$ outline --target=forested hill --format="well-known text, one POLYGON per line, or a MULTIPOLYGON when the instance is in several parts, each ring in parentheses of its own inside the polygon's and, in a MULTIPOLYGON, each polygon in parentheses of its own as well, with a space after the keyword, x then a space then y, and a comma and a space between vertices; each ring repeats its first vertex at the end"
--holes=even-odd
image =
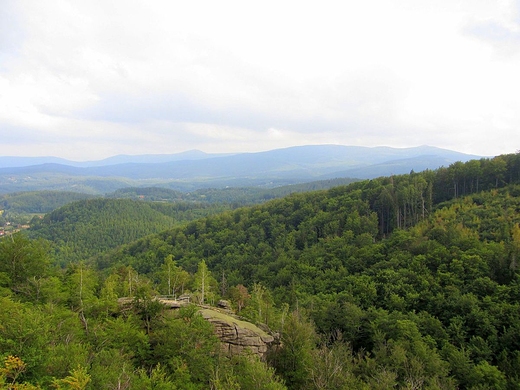
MULTIPOLYGON (((198 189, 190 192, 183 192, 161 187, 126 187, 107 194, 103 197, 114 199, 127 199, 159 202, 189 202, 195 207, 202 203, 226 203, 234 206, 261 203, 271 199, 278 198, 296 192, 302 192, 320 189, 330 188, 334 186, 343 185, 356 181, 356 179, 338 178, 272 188, 247 187, 209 188, 198 189)), ((44 190, 46 191, 32 191, 11 193, 0 195, 0 209, 12 217, 18 215, 47 213, 72 202, 85 199, 99 198, 101 196, 78 192, 44 190)))
POLYGON ((179 202, 177 201, 227 204, 234 207, 257 204, 269 200, 286 196, 292 193, 312 191, 322 189, 326 189, 337 186, 344 185, 357 181, 359 179, 345 178, 337 178, 335 179, 322 180, 298 184, 287 185, 273 188, 247 187, 207 188, 198 189, 187 192, 182 192, 160 187, 127 187, 106 195, 109 198, 120 198, 137 200, 179 202))
MULTIPOLYGON (((27 239, 21 234, 0 240, 0 354, 0 385, 24 383, 65 389, 70 384, 82 389, 125 388, 255 389, 486 389, 509 390, 520 388, 520 155, 516 154, 455 164, 438 170, 374 179, 327 190, 293 195, 258 206, 233 210, 196 220, 144 238, 90 261, 70 262, 65 269, 50 266, 54 259, 46 253, 46 242, 27 239), (187 296, 202 305, 226 298, 237 313, 279 336, 281 341, 268 352, 265 363, 249 355, 223 355, 210 327, 192 305, 173 313, 153 299, 159 294, 187 296), (117 303, 124 296, 128 308, 117 303)), ((75 212, 55 219, 63 223, 67 217, 72 229, 75 212)), ((131 213, 121 206, 116 214, 131 213)))
MULTIPOLYGON (((434 171, 426 171, 356 182, 346 186, 338 186, 326 191, 320 191, 297 194, 269 202, 262 206, 241 209, 190 223, 186 227, 169 231, 136 243, 124 250, 137 258, 149 250, 147 241, 162 242, 169 247, 191 242, 198 247, 196 253, 216 266, 226 268, 225 254, 231 247, 244 249, 235 261, 242 264, 254 258, 247 255, 266 246, 273 248, 286 245, 286 239, 296 250, 303 250, 324 239, 343 236, 351 233, 355 236, 363 234, 375 241, 385 237, 395 229, 406 229, 429 217, 443 202, 480 192, 499 189, 520 182, 520 154, 511 154, 488 159, 472 160, 466 163, 458 162, 434 171), (229 242, 222 238, 228 234, 229 242), (251 247, 245 250, 244 245, 251 247), (176 236, 182 237, 177 241, 176 236)), ((143 264, 143 270, 154 266, 143 264)), ((234 264, 228 269, 235 269, 234 264)))
POLYGON ((34 218, 31 223, 31 227, 28 233, 30 237, 47 239, 54 243, 56 261, 62 264, 72 261, 85 260, 92 256, 105 252, 122 244, 129 243, 147 235, 159 232, 184 222, 203 217, 211 213, 222 211, 222 206, 210 206, 197 203, 178 202, 173 204, 165 203, 154 203, 121 199, 104 199, 98 198, 74 202, 57 209, 46 215, 42 219, 34 218))
MULTIPOLYGON (((167 257, 172 254, 178 266, 194 273, 202 259, 221 282, 214 294, 232 298, 230 287, 246 286, 251 289, 263 286, 266 305, 257 320, 271 324, 271 310, 284 307, 306 309, 320 334, 329 338, 331 350, 322 350, 331 360, 344 341, 349 343, 354 355, 341 355, 345 383, 354 376, 368 384, 371 370, 383 382, 405 388, 414 384, 415 388, 516 389, 520 384, 520 318, 518 258, 520 254, 520 154, 453 165, 439 170, 366 181, 315 193, 297 194, 256 207, 240 209, 199 220, 139 241, 97 261, 100 267, 129 266, 153 279, 167 257)), ((304 345, 298 345, 293 356, 272 362, 291 388, 301 388, 317 374, 304 361, 304 345)))
POLYGON ((0 205, 2 210, 11 213, 47 213, 52 211, 57 208, 74 201, 92 198, 95 196, 77 192, 57 191, 33 191, 31 192, 23 192, 0 195, 0 205))
POLYGON ((6 214, 12 217, 15 212, 37 212, 54 210, 43 218, 33 217, 28 235, 35 238, 42 238, 53 241, 57 260, 63 264, 72 261, 84 260, 147 235, 159 232, 171 227, 246 204, 258 203, 294 192, 333 186, 338 183, 352 182, 352 179, 337 179, 271 189, 243 188, 213 189, 204 189, 186 193, 155 187, 121 189, 108 196, 108 199, 93 199, 91 195, 77 193, 46 191, 3 195, 6 214), (90 200, 72 202, 83 197, 90 200), (71 203, 56 209, 66 203, 71 203))

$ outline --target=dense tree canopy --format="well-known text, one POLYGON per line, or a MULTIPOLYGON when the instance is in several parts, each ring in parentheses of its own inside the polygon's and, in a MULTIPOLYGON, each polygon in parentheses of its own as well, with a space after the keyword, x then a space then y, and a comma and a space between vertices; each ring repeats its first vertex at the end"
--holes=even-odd
MULTIPOLYGON (((256 207, 240 209, 209 217, 137 242, 110 255, 111 261, 128 263, 146 275, 161 265, 166 255, 172 255, 180 266, 193 273, 202 258, 214 274, 226 273, 226 282, 232 286, 245 285, 251 289, 260 282, 273 298, 272 305, 305 308, 318 333, 332 340, 339 334, 351 346, 353 362, 357 353, 371 353, 363 358, 384 362, 394 383, 404 386, 409 383, 472 388, 487 381, 490 388, 498 388, 507 382, 510 388, 516 380, 518 345, 512 341, 520 311, 513 297, 516 292, 519 231, 520 188, 515 184, 519 178, 518 154, 457 164, 439 170, 365 181, 325 191, 293 195, 256 207), (397 365, 398 353, 404 353, 402 364, 416 366, 418 378, 397 365), (459 357, 465 361, 464 372, 456 367, 459 357)), ((242 313, 259 322, 257 311, 244 307, 242 313)), ((290 386, 293 380, 285 366, 281 371, 290 386)), ((261 319, 271 325, 267 316, 261 319)))
MULTIPOLYGON (((97 257, 95 261, 77 261, 60 269, 48 243, 17 235, 0 241, 0 356, 5 364, 0 372, 0 386, 19 383, 58 388, 74 383, 79 388, 119 388, 312 389, 520 389, 520 274, 520 155, 510 155, 453 165, 438 170, 376 179, 311 193, 296 194, 259 206, 230 210, 163 231, 97 257), (252 355, 223 356, 210 324, 199 315, 197 307, 191 306, 169 313, 152 297, 165 292, 169 295, 189 295, 205 304, 227 298, 243 317, 272 331, 280 340, 263 361, 252 355), (124 298, 127 305, 118 305, 117 298, 124 298)), ((72 209, 61 215, 71 230, 81 218, 72 209)), ((57 239, 52 245, 64 245, 57 239)))
POLYGON ((42 218, 33 218, 29 236, 46 239, 54 242, 56 251, 55 256, 62 264, 72 261, 85 260, 95 255, 150 234, 159 232, 176 225, 222 210, 220 206, 207 206, 185 202, 175 203, 146 202, 134 201, 126 199, 107 199, 98 198, 72 202, 53 211, 42 218))

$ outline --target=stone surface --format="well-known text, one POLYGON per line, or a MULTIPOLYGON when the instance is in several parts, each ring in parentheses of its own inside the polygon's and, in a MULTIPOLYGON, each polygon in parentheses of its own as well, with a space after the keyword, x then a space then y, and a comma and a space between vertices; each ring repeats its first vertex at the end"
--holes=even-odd
MULTIPOLYGON (((246 351, 256 354, 263 358, 267 352, 269 348, 279 344, 279 337, 274 337, 269 333, 266 325, 259 327, 249 322, 238 319, 228 308, 229 304, 225 301, 219 302, 220 309, 214 307, 198 305, 200 309, 199 311, 205 319, 213 324, 216 334, 219 338, 224 352, 231 354, 239 354, 246 351)), ((169 309, 176 309, 189 304, 189 300, 184 297, 175 298, 163 296, 158 296, 153 298, 169 309)), ((118 303, 123 308, 129 309, 134 301, 134 298, 127 297, 118 299, 118 303)))
POLYGON ((240 320, 224 313, 209 309, 204 309, 200 311, 205 319, 213 324, 215 332, 221 341, 223 350, 227 353, 232 354, 238 354, 247 351, 259 355, 262 359, 271 345, 275 342, 275 338, 263 330, 248 322, 240 320))
POLYGON ((229 310, 233 309, 232 308, 230 302, 226 300, 219 300, 217 304, 217 307, 229 310))

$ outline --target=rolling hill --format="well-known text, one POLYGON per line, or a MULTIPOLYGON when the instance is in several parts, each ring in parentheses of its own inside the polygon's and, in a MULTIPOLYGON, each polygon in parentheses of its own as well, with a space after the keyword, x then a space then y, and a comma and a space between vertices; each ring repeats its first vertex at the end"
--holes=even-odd
MULTIPOLYGON (((74 362, 70 377, 92 378, 93 388, 106 388, 128 371, 127 383, 162 383, 165 388, 182 387, 195 380, 194 388, 208 388, 220 378, 229 378, 220 388, 255 388, 250 384, 238 385, 238 378, 250 378, 238 370, 245 362, 224 356, 207 345, 213 333, 192 305, 173 313, 157 300, 157 294, 186 294, 201 305, 226 299, 229 307, 281 340, 267 353, 265 365, 244 366, 262 388, 274 374, 279 389, 385 389, 389 388, 470 389, 516 389, 520 383, 520 306, 519 301, 520 211, 520 154, 455 163, 445 168, 365 180, 327 190, 295 194, 260 205, 222 212, 153 234, 86 261, 69 263, 62 273, 50 266, 57 258, 47 254, 48 241, 26 239, 22 234, 0 241, 1 307, 0 345, 10 353, 2 374, 27 362, 27 373, 20 380, 37 383, 65 377, 69 368, 61 369, 65 362, 74 362), (117 305, 122 297, 130 306, 117 305)), ((63 229, 52 238, 54 247, 70 247, 63 234, 84 223, 86 214, 97 215, 97 225, 113 226, 115 238, 121 229, 116 220, 126 218, 126 228, 136 228, 151 215, 150 209, 169 204, 106 200, 79 201, 52 213, 55 225, 63 229), (151 208, 132 214, 141 204, 151 208)), ((87 226, 79 236, 68 236, 72 243, 90 236, 97 228, 87 226)), ((87 248, 102 247, 102 240, 82 244, 87 248)), ((111 229, 98 229, 108 236, 111 229)))
POLYGON ((199 203, 177 203, 173 204, 144 202, 127 199, 108 199, 96 198, 73 202, 59 208, 47 214, 42 218, 34 218, 28 233, 30 237, 41 238, 54 242, 56 246, 55 256, 58 263, 65 264, 71 261, 85 260, 91 257, 148 235, 159 232, 176 225, 214 213, 222 211, 223 207, 215 206, 205 206, 199 203))
POLYGON ((290 389, 300 389, 318 375, 314 365, 322 363, 329 371, 338 370, 337 383, 331 384, 331 377, 322 378, 329 388, 424 388, 505 389, 518 387, 520 314, 518 301, 520 238, 520 155, 507 155, 488 160, 475 160, 436 170, 367 180, 322 191, 293 195, 257 206, 222 213, 145 238, 100 257, 96 266, 114 270, 130 266, 141 275, 158 278, 167 260, 175 259, 175 264, 191 273, 199 272, 201 262, 222 281, 219 287, 248 286, 252 303, 240 313, 270 326, 276 326, 276 307, 280 308, 283 324, 289 307, 301 318, 308 314, 322 338, 317 343, 304 325, 282 325, 282 329, 300 330, 299 338, 286 337, 287 355, 275 356, 271 362, 290 389), (303 362, 304 339, 324 349, 306 366, 303 362), (280 360, 289 357, 303 365, 300 371, 280 360), (353 387, 352 377, 367 383, 353 387), (380 380, 389 373, 388 381, 383 387, 380 380), (344 355, 333 355, 344 347, 344 355), (297 371, 301 382, 295 380, 297 371))

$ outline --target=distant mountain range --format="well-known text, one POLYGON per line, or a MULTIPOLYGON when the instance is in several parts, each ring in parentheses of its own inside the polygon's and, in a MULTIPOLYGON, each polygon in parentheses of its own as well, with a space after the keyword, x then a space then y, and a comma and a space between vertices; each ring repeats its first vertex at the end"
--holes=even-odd
POLYGON ((131 186, 145 186, 156 185, 186 191, 198 188, 236 186, 263 186, 268 187, 344 177, 364 179, 438 168, 459 161, 463 162, 481 157, 428 146, 410 148, 366 147, 331 145, 293 147, 255 153, 225 154, 207 154, 197 150, 168 155, 115 156, 104 160, 84 162, 75 162, 53 157, 0 157, 0 193, 28 190, 54 189, 101 193, 131 186))
POLYGON ((73 161, 56 157, 27 157, 5 156, 0 156, 0 168, 24 167, 47 164, 58 164, 76 167, 94 167, 130 163, 160 163, 184 160, 195 160, 221 156, 225 156, 230 154, 209 154, 196 150, 192 150, 175 154, 157 154, 135 155, 119 155, 100 160, 81 162, 73 161))

